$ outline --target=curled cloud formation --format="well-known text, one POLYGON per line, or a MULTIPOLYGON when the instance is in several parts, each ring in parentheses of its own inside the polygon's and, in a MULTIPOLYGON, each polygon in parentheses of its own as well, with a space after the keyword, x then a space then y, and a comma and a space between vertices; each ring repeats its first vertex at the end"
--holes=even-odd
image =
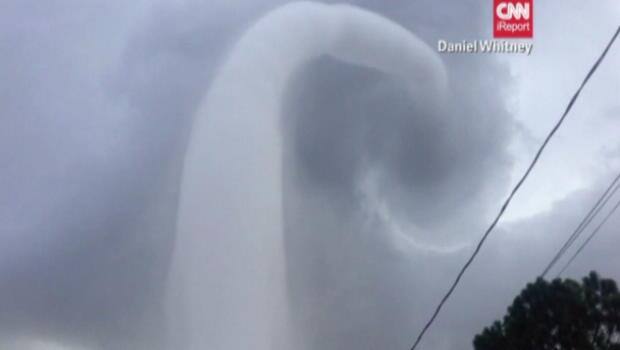
MULTIPOLYGON (((227 51, 250 21, 284 1, 259 1, 251 3, 189 1, 143 6, 111 1, 101 6, 77 10, 72 2, 55 2, 53 8, 25 1, 3 10, 3 41, 11 49, 2 57, 3 89, 12 93, 1 107, 4 115, 14 115, 8 128, 1 128, 4 164, 0 208, 3 227, 10 227, 9 246, 2 244, 0 295, 6 306, 0 316, 2 338, 25 332, 72 343, 74 338, 95 348, 155 348, 162 333, 160 302, 172 244, 179 173, 191 114, 227 51)), ((476 228, 498 192, 502 192, 510 162, 505 147, 513 126, 511 116, 505 111, 503 89, 510 81, 508 71, 491 56, 443 56, 451 77, 451 91, 442 116, 434 116, 432 111, 420 111, 401 83, 374 70, 355 67, 325 57, 314 60, 295 77, 284 103, 287 110, 285 180, 286 259, 296 328, 304 330, 301 339, 324 348, 377 346, 383 348, 402 347, 429 312, 427 308, 461 259, 460 253, 445 256, 402 244, 402 234, 391 240, 390 226, 399 227, 419 243, 435 246, 459 244, 476 228), (376 203, 384 203, 390 215, 378 215, 376 203), (368 191, 365 185, 370 182, 377 191, 368 191)), ((485 5, 443 4, 432 1, 395 1, 386 6, 382 1, 365 0, 354 3, 398 22, 431 45, 438 39, 484 38, 485 5)), ((446 348, 461 348, 471 334, 468 328, 447 341, 442 333, 429 340, 446 348)))
MULTIPOLYGON (((74 11, 74 4, 58 2, 51 7, 29 1, 11 5, 3 13, 3 35, 11 48, 2 59, 3 91, 11 91, 2 115, 14 115, 0 139, 8 153, 2 175, 1 217, 7 245, 3 245, 0 297, 8 301, 0 317, 2 338, 24 333, 106 348, 154 348, 160 343, 162 313, 158 310, 173 238, 178 176, 189 122, 193 109, 226 51, 248 22, 279 3, 266 1, 249 4, 188 2, 143 7, 115 2, 74 11)), ((378 263, 365 279, 388 286, 393 296, 385 299, 371 290, 361 294, 350 275, 353 258, 363 261, 369 244, 382 248, 386 240, 369 241, 363 234, 390 237, 383 224, 369 221, 357 211, 356 187, 365 173, 348 171, 363 168, 338 166, 349 159, 358 160, 357 152, 379 164, 385 176, 421 189, 419 181, 443 178, 446 174, 432 171, 414 175, 406 166, 412 158, 422 170, 428 151, 438 154, 448 165, 454 158, 473 173, 495 174, 494 159, 502 159, 502 141, 507 118, 496 90, 476 73, 484 69, 491 76, 505 76, 492 58, 445 58, 452 76, 452 89, 458 91, 446 101, 467 113, 447 114, 436 120, 462 119, 465 126, 480 113, 477 125, 495 136, 478 139, 479 130, 472 127, 458 149, 465 154, 477 154, 470 162, 421 141, 438 131, 424 116, 401 118, 395 111, 388 124, 372 126, 399 146, 404 139, 421 143, 412 154, 401 150, 402 166, 393 166, 388 150, 373 147, 356 149, 343 142, 362 125, 369 126, 366 117, 337 112, 338 103, 322 104, 325 108, 303 119, 305 107, 314 96, 338 88, 362 104, 369 95, 383 111, 391 107, 381 102, 398 101, 402 106, 411 102, 399 83, 372 70, 361 69, 323 58, 313 62, 296 78, 296 85, 310 84, 303 94, 307 100, 296 100, 293 90, 285 106, 298 105, 289 115, 294 126, 285 133, 296 143, 290 148, 296 164, 289 160, 284 166, 304 180, 296 190, 284 191, 290 201, 298 190, 306 199, 303 209, 309 209, 316 199, 316 211, 306 211, 304 221, 296 220, 297 213, 287 213, 287 228, 295 223, 296 234, 289 235, 288 266, 305 274, 296 277, 312 287, 290 296, 293 304, 313 293, 318 284, 347 299, 341 288, 351 282, 351 289, 373 305, 373 313, 392 308, 384 300, 398 300, 412 291, 396 282, 402 275, 383 273, 389 268, 378 263), (350 232, 361 244, 344 247, 338 240, 341 232, 350 232), (320 241, 305 253, 294 246, 307 243, 298 237, 316 237, 320 241), (320 178, 321 172, 328 178, 342 178, 337 187, 320 178), (474 102, 484 94, 485 108, 474 102), (372 228, 359 234, 361 223, 372 228), (302 145, 318 139, 310 149, 302 145), (325 215, 332 208, 336 219, 325 215), (341 250, 349 253, 337 260, 341 250), (308 255, 313 263, 303 263, 308 255), (314 261, 324 259, 318 267, 314 261)), ((366 1, 357 3, 398 21, 430 43, 438 36, 452 37, 475 32, 466 22, 453 21, 453 25, 437 31, 438 23, 463 11, 464 5, 438 6, 433 2, 397 2, 385 9, 380 2, 366 1)), ((313 318, 308 328, 319 339, 362 340, 355 332, 384 339, 395 333, 371 323, 350 325, 346 333, 334 325, 352 313, 334 303, 337 299, 329 298, 312 306, 325 325, 318 327, 313 318)), ((410 221, 433 228, 441 221, 427 206, 454 203, 439 193, 410 195, 396 186, 382 194, 394 214, 397 200, 412 206, 410 221), (421 196, 435 199, 425 204, 421 196)), ((423 270, 427 261, 410 270, 401 265, 407 275, 423 270)), ((370 252, 368 262, 390 262, 370 252)), ((325 291, 318 289, 312 298, 322 298, 325 291)), ((427 300, 421 292, 415 296, 427 300)))
MULTIPOLYGON (((284 348, 289 335, 287 315, 282 204, 282 142, 280 113, 290 77, 307 63, 323 55, 330 55, 344 62, 382 71, 400 81, 408 96, 430 110, 439 110, 446 94, 446 73, 437 55, 421 41, 401 27, 375 14, 350 6, 301 2, 284 6, 268 14, 251 27, 233 48, 228 59, 219 70, 194 124, 185 162, 171 285, 172 313, 180 314, 171 324, 180 328, 174 347, 227 349, 252 347, 259 349, 284 348)), ((291 345, 299 348, 304 342, 291 345)))
MULTIPOLYGON (((316 60, 299 73, 293 82, 285 106, 288 115, 285 178, 286 253, 293 323, 310 343, 309 348, 331 349, 354 348, 409 348, 412 336, 432 311, 432 303, 464 259, 464 248, 486 223, 486 217, 507 182, 511 161, 506 148, 514 125, 505 105, 503 91, 493 82, 502 81, 508 86, 511 81, 507 70, 490 56, 443 56, 451 76, 450 94, 443 112, 428 110, 407 95, 400 83, 376 71, 351 66, 326 58, 316 60)), ((433 15, 423 11, 431 3, 399 4, 399 10, 383 9, 378 3, 363 2, 368 6, 397 19, 430 42, 439 38, 462 38, 463 32, 474 37, 484 34, 474 24, 483 20, 453 21, 450 26, 440 27, 436 18, 460 13, 484 14, 484 6, 469 8, 470 4, 453 5, 449 8, 433 4, 433 15)), ((460 348, 469 340, 461 334, 448 338, 444 332, 429 336, 431 348, 460 348)))

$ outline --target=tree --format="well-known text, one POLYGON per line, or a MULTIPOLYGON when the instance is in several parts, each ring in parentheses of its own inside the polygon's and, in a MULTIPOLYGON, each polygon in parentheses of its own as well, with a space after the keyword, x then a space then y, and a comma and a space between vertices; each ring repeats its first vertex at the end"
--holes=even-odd
POLYGON ((529 284, 515 299, 502 321, 496 321, 475 337, 473 342, 475 350, 620 350, 620 294, 614 280, 602 279, 593 271, 580 283, 570 279, 556 279, 550 282, 540 278, 529 284))

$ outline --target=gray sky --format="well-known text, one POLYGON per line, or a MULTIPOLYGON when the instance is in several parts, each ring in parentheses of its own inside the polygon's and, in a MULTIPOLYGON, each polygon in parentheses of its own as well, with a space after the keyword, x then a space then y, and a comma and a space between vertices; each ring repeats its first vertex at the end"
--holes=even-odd
MULTIPOLYGON (((0 165, 0 304, 0 343, 39 338, 38 350, 78 346, 112 349, 155 341, 163 326, 160 304, 173 242, 179 172, 193 110, 232 43, 256 16, 286 1, 103 1, 87 5, 76 0, 16 1, 0 4, 0 165)), ((558 1, 536 2, 534 50, 532 55, 441 54, 450 74, 451 96, 444 116, 412 104, 397 83, 378 73, 324 58, 312 63, 295 78, 283 107, 287 114, 285 159, 286 251, 295 324, 314 349, 407 349, 456 273, 513 182, 518 177, 618 24, 620 4, 613 0, 592 2, 558 1)), ((501 315, 524 284, 536 276, 620 167, 620 70, 620 49, 616 46, 594 77, 507 214, 422 344, 424 349, 451 350, 471 347, 472 336, 501 315)), ((434 48, 438 40, 491 39, 491 5, 453 2, 368 0, 351 2, 378 12, 410 29, 434 48)), ((617 229, 620 219, 613 219, 567 273, 578 278, 593 268, 609 277, 620 278, 617 229)))

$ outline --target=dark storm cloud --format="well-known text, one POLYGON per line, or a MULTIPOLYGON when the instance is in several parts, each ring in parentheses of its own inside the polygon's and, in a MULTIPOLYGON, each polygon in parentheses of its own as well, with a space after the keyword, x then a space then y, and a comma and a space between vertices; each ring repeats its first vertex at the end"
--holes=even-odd
MULTIPOLYGON (((383 173, 382 186, 396 207, 420 225, 433 227, 439 224, 438 217, 460 212, 462 217, 468 217, 484 208, 472 206, 479 194, 488 195, 485 190, 497 191, 498 186, 505 182, 511 162, 506 150, 511 135, 517 127, 504 105, 504 96, 511 81, 507 68, 489 56, 442 56, 450 72, 452 90, 447 102, 446 112, 440 115, 406 95, 404 89, 392 80, 379 74, 326 59, 313 63, 293 84, 290 105, 294 107, 285 115, 293 120, 293 142, 302 176, 307 180, 353 195, 357 184, 369 166, 383 173)), ((421 35, 431 30, 429 26, 445 16, 441 5, 434 5, 432 14, 425 10, 431 7, 424 4, 413 6, 406 2, 395 17, 402 25, 421 35)), ((432 46, 436 37, 451 38, 463 33, 476 37, 484 36, 478 29, 481 18, 475 17, 470 22, 460 21, 442 26, 434 33, 422 37, 432 46)), ((483 8, 464 5, 450 5, 450 11, 475 14, 484 13, 483 8)), ((374 9, 390 16, 390 10, 374 9)))

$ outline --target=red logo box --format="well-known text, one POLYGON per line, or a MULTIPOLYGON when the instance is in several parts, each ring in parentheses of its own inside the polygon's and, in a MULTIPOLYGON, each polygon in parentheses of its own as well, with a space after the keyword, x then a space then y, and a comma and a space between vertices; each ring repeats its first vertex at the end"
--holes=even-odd
POLYGON ((494 0, 493 13, 494 38, 533 38, 533 27, 534 23, 533 19, 534 13, 533 0, 494 0))

